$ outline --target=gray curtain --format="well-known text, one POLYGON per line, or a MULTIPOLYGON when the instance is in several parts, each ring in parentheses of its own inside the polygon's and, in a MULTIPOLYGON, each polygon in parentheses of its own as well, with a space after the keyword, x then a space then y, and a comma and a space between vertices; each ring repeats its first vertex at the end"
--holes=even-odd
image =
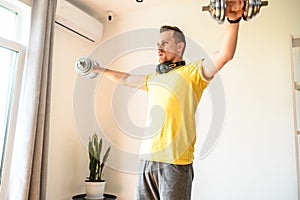
POLYGON ((47 167, 49 136, 49 122, 51 89, 53 36, 54 28, 54 22, 57 0, 32 0, 32 6, 31 29, 30 39, 28 47, 28 54, 26 58, 26 63, 23 76, 19 110, 12 157, 12 164, 10 178, 8 199, 15 200, 29 199, 32 200, 46 200, 47 167))

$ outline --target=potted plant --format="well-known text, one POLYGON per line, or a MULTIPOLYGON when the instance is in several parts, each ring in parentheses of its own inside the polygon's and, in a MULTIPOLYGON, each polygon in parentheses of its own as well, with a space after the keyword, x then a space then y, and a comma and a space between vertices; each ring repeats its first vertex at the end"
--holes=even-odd
POLYGON ((96 133, 94 133, 89 139, 88 149, 89 151, 89 177, 85 180, 86 194, 86 198, 89 199, 99 199, 103 198, 106 181, 103 178, 103 169, 108 158, 109 154, 111 148, 109 146, 107 149, 101 161, 102 141, 102 137, 99 141, 99 139, 96 133))

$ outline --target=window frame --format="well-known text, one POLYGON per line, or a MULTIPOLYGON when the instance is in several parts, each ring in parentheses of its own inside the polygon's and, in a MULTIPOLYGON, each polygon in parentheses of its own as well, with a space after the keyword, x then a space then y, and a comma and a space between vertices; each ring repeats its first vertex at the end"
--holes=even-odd
POLYGON ((15 135, 16 126, 18 114, 22 83, 24 69, 25 65, 25 61, 27 52, 27 45, 29 41, 31 7, 22 3, 17 0, 0 0, 0 5, 18 13, 17 20, 16 28, 16 32, 21 33, 27 33, 25 34, 19 34, 19 37, 16 37, 15 40, 11 40, 1 37, 0 38, 0 46, 8 49, 17 53, 17 58, 15 67, 13 88, 11 96, 11 104, 10 115, 8 116, 7 137, 6 135, 5 151, 3 161, 2 178, 0 186, 0 199, 7 199, 8 195, 8 187, 13 151, 13 147, 15 135))
POLYGON ((28 43, 29 33, 29 31, 25 31, 26 34, 23 34, 25 32, 22 30, 26 29, 26 25, 28 27, 30 27, 30 23, 31 7, 26 7, 26 5, 18 0, 0 0, 0 5, 9 9, 19 14, 18 15, 16 30, 17 33, 21 33, 21 32, 23 33, 18 35, 17 35, 16 39, 12 41, 25 45, 29 44, 28 43))
POLYGON ((6 145, 2 173, 2 178, 0 186, 0 197, 6 193, 8 187, 7 183, 8 183, 10 171, 11 161, 13 150, 13 144, 15 133, 17 119, 21 88, 22 86, 22 79, 25 61, 26 50, 25 46, 3 38, 0 38, 0 46, 1 46, 10 50, 18 53, 16 66, 15 71, 15 78, 14 87, 12 93, 11 108, 9 118, 9 122, 7 132, 8 132, 5 145, 6 145))

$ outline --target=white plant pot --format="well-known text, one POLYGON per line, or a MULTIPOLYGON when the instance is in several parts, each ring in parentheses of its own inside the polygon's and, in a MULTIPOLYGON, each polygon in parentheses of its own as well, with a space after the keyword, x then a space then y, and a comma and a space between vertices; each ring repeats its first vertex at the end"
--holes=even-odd
POLYGON ((86 195, 86 199, 103 199, 104 197, 104 191, 106 182, 91 182, 85 181, 86 195))

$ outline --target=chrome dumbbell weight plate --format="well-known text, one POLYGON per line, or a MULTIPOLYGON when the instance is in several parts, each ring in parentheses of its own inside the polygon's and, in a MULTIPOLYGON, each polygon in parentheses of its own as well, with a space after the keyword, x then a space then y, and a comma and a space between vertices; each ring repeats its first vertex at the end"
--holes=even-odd
POLYGON ((249 0, 249 6, 248 15, 248 19, 252 19, 254 12, 254 8, 256 4, 256 1, 254 0, 249 0))
POLYGON ((268 5, 268 1, 254 0, 245 0, 245 4, 243 18, 245 21, 249 21, 247 20, 251 19, 259 13, 262 6, 266 6, 268 5))
POLYGON ((259 0, 255 0, 255 4, 253 12, 253 17, 257 15, 258 14, 259 0))
POLYGON ((210 8, 212 12, 211 13, 211 17, 215 19, 216 19, 216 9, 217 11, 216 6, 216 1, 219 1, 217 0, 211 0, 210 3, 210 8))
POLYGON ((211 16, 213 19, 217 19, 218 11, 218 1, 220 0, 211 0, 210 2, 209 9, 211 12, 210 11, 211 16))
POLYGON ((204 6, 202 7, 202 11, 208 11, 213 19, 215 19, 220 24, 224 22, 226 14, 226 5, 225 0, 211 0, 209 5, 208 6, 204 6))
POLYGON ((220 0, 216 0, 216 9, 215 18, 218 22, 220 18, 221 9, 220 0))
POLYGON ((95 78, 98 74, 98 73, 93 72, 94 67, 100 65, 97 62, 92 60, 87 57, 81 57, 76 61, 75 65, 75 69, 77 73, 83 76, 91 79, 95 78))
POLYGON ((248 19, 251 19, 253 15, 254 6, 255 4, 255 0, 249 0, 248 15, 248 19))
POLYGON ((226 0, 220 0, 220 17, 218 21, 219 24, 222 24, 224 22, 226 14, 226 0))
POLYGON ((246 22, 247 21, 250 19, 249 14, 249 10, 251 9, 252 11, 252 8, 250 4, 249 0, 245 1, 244 2, 244 7, 243 18, 246 22))
POLYGON ((244 1, 244 6, 243 19, 246 20, 247 20, 248 13, 249 1, 244 1))

